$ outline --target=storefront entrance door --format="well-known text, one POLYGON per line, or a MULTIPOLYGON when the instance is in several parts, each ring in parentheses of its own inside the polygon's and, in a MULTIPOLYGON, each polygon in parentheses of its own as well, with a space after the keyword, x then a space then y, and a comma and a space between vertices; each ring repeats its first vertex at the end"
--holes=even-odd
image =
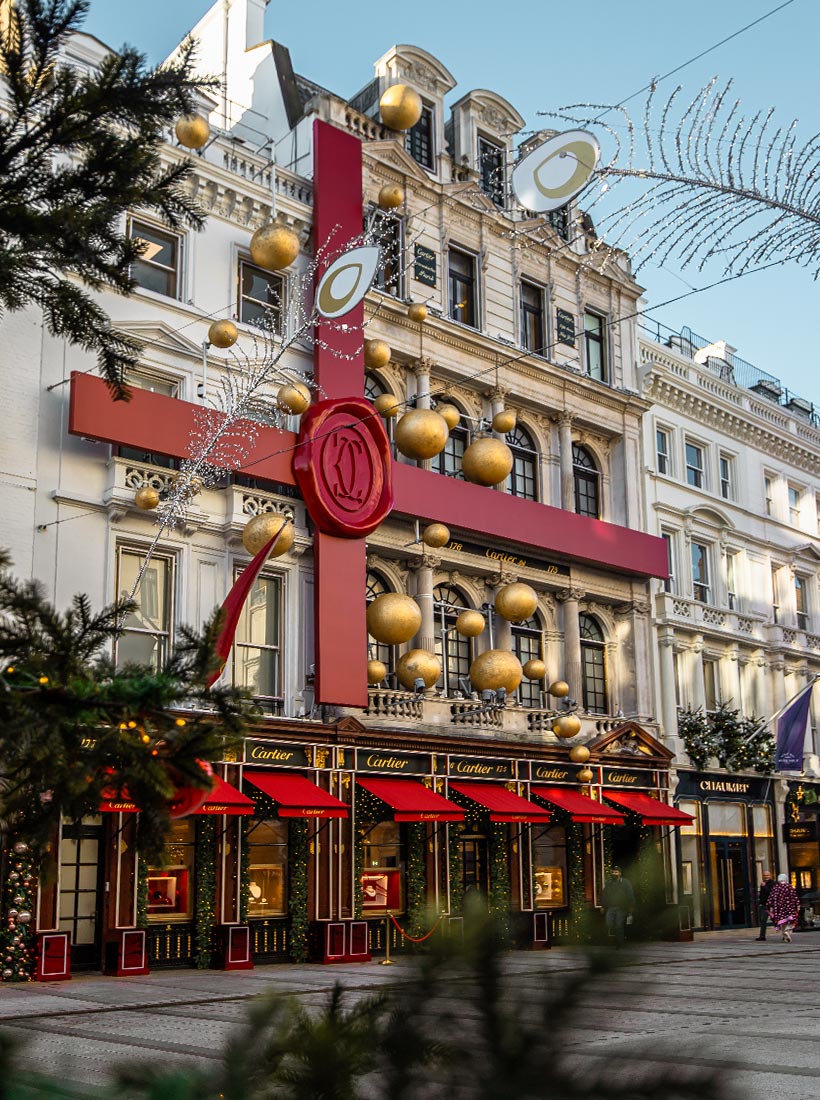
POLYGON ((487 850, 487 839, 481 835, 474 837, 462 837, 461 842, 462 868, 462 884, 465 900, 472 894, 479 893, 486 899, 489 895, 488 859, 487 850))
POLYGON ((714 927, 734 927, 747 925, 747 895, 748 865, 745 841, 718 838, 711 840, 712 898, 714 927))
POLYGON ((60 850, 60 909, 59 930, 70 932, 72 948, 71 956, 72 966, 79 968, 99 968, 101 961, 101 946, 103 887, 102 851, 103 825, 82 823, 78 826, 64 825, 60 850))

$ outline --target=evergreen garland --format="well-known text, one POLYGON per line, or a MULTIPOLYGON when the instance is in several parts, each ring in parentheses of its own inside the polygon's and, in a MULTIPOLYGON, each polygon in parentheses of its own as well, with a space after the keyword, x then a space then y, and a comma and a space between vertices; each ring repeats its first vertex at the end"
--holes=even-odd
POLYGON ((511 935, 511 922, 510 918, 511 898, 509 863, 510 857, 509 834, 508 825, 501 823, 489 823, 489 855, 490 873, 489 896, 489 912, 495 923, 502 944, 509 944, 511 935))
POLYGON ((570 938, 576 942, 590 942, 591 932, 589 925, 589 910, 586 900, 584 887, 585 883, 584 868, 584 833, 582 824, 571 821, 567 828, 567 850, 570 921, 570 938))
POLYGON ((720 766, 731 771, 752 769, 764 774, 770 773, 774 766, 775 740, 762 718, 743 717, 738 709, 733 709, 726 703, 721 703, 715 711, 706 714, 699 708, 693 711, 690 707, 678 714, 678 732, 683 741, 692 764, 699 770, 705 770, 710 758, 717 758, 720 766))
POLYGON ((462 915, 464 898, 463 875, 463 857, 461 843, 461 836, 462 826, 450 824, 447 826, 448 832, 449 879, 450 905, 450 914, 454 916, 462 915))
POLYGON ((141 855, 137 858, 136 881, 136 928, 148 928, 148 917, 148 861, 141 855))
POLYGON ((239 920, 241 924, 247 924, 248 916, 250 897, 250 885, 251 879, 248 846, 249 819, 247 815, 240 816, 238 835, 240 872, 239 879, 239 920))
POLYGON ((427 827, 422 823, 414 823, 407 826, 407 836, 406 909, 408 920, 408 930, 411 936, 422 936, 427 930, 428 915, 427 906, 426 861, 425 856, 427 827))
POLYGON ((3 892, 3 910, 4 926, 0 940, 0 958, 2 962, 1 981, 10 982, 31 981, 35 974, 36 967, 34 915, 35 911, 36 875, 36 863, 28 844, 21 840, 11 841, 3 862, 7 872, 3 892))
POLYGON ((216 919, 215 912, 216 892, 217 822, 215 818, 205 815, 196 821, 196 862, 194 960, 197 969, 206 969, 212 964, 216 919))
POLYGON ((292 962, 305 962, 309 956, 308 887, 308 871, 310 851, 309 829, 310 821, 303 819, 292 819, 289 823, 288 859, 290 936, 289 943, 289 954, 292 962))

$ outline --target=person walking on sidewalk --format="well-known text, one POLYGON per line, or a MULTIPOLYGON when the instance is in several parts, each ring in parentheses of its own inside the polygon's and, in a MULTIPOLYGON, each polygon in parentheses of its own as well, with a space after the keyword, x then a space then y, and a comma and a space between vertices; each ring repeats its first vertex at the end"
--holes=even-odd
POLYGON ((762 882, 759 889, 758 898, 758 914, 760 922, 758 941, 766 941, 766 931, 769 919, 768 906, 769 896, 774 886, 774 881, 770 871, 763 871, 762 876, 762 882))
POLYGON ((799 897, 796 890, 789 884, 787 875, 783 873, 778 875, 777 882, 772 889, 768 901, 768 910, 774 924, 782 933, 783 942, 792 943, 792 931, 798 921, 800 908, 799 897))
POLYGON ((612 868, 611 878, 604 888, 602 896, 602 903, 605 913, 606 925, 609 933, 614 935, 617 948, 623 947, 625 939, 625 927, 632 914, 635 903, 634 891, 630 882, 622 876, 621 869, 617 866, 612 868))

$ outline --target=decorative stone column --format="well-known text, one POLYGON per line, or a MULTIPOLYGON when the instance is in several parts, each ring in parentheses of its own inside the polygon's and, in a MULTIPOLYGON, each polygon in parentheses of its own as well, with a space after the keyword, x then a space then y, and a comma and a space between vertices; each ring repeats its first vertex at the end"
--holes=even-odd
POLYGON ((690 704, 693 710, 700 708, 705 712, 706 706, 702 661, 702 654, 704 647, 702 635, 697 635, 688 648, 687 659, 687 680, 690 690, 690 704))
POLYGON ((619 663, 619 675, 617 685, 617 701, 612 691, 613 704, 616 700, 628 715, 634 713, 638 718, 647 718, 655 713, 652 703, 652 655, 648 620, 650 605, 646 600, 639 597, 614 608, 615 617, 627 626, 627 633, 624 638, 619 633, 617 647, 622 659, 619 663))
POLYGON ((659 635, 658 641, 660 658, 660 716, 664 734, 670 743, 677 735, 677 714, 674 659, 674 632, 671 627, 660 628, 665 632, 659 635))
POLYGON ((557 600, 563 604, 564 650, 564 663, 563 674, 559 673, 558 678, 564 679, 570 686, 570 696, 580 704, 582 699, 582 678, 579 612, 579 603, 585 594, 580 588, 572 587, 555 593, 557 600))
POLYGON ((574 481, 572 455, 572 414, 565 411, 558 414, 557 419, 559 430, 559 452, 561 487, 561 499, 560 506, 565 510, 574 511, 575 507, 574 481))
MULTIPOLYGON (((494 637, 493 644, 494 648, 511 651, 513 647, 512 624, 493 610, 493 633, 494 637)), ((499 573, 487 578, 488 588, 492 590, 489 594, 489 601, 494 605, 495 596, 498 590, 508 584, 515 583, 518 579, 517 575, 506 571, 500 571, 499 573)))
POLYGON ((433 589, 434 589, 434 570, 441 565, 441 557, 425 551, 417 561, 410 565, 416 575, 415 598, 421 611, 422 621, 418 632, 413 642, 413 647, 435 652, 435 644, 437 636, 435 617, 433 589))
POLYGON ((777 712, 784 706, 786 701, 785 684, 785 661, 780 657, 772 657, 769 662, 769 672, 771 688, 771 703, 772 701, 771 713, 777 712))
MULTIPOLYGON (((416 379, 415 394, 415 407, 419 409, 430 409, 431 405, 430 385, 433 362, 430 358, 423 356, 411 361, 408 365, 408 369, 412 372, 416 379)), ((432 459, 423 459, 418 464, 421 468, 431 470, 432 466, 432 459)))

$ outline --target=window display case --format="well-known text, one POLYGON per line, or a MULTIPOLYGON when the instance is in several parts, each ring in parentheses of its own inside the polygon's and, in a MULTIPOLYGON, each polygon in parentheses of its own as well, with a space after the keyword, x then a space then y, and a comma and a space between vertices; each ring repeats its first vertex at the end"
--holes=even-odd
POLYGON ((252 918, 261 916, 282 915, 286 914, 285 897, 285 884, 284 867, 280 864, 253 864, 249 865, 249 876, 248 916, 252 918))
POLYGON ((402 912, 402 877, 398 868, 385 869, 366 871, 361 875, 362 893, 362 908, 363 912, 389 911, 402 912))
POLYGON ((187 867, 166 868, 161 872, 149 873, 147 881, 147 913, 150 918, 163 920, 172 917, 187 917, 189 913, 189 873, 187 867))
POLYGON ((563 869, 558 866, 547 867, 541 866, 535 868, 535 908, 562 907, 566 904, 563 869))

